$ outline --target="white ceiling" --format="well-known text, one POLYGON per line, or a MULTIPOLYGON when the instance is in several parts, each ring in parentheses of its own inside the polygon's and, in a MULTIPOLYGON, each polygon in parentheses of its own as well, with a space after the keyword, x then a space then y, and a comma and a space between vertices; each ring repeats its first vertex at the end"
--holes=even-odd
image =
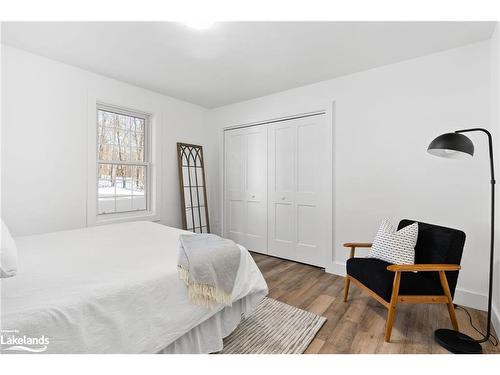
POLYGON ((2 27, 2 42, 32 52, 209 108, 220 106, 412 58, 490 38, 495 22, 240 22, 216 23, 210 30, 200 31, 174 22, 63 22, 3 22, 2 27))

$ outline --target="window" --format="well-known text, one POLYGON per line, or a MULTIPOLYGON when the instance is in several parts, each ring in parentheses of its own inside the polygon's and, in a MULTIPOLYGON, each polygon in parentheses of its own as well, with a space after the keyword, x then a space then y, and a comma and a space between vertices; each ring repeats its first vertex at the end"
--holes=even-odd
POLYGON ((144 114, 136 113, 103 105, 97 105, 97 214, 102 215, 147 210, 149 202, 148 189, 149 189, 148 176, 149 161, 147 140, 149 116, 144 114))

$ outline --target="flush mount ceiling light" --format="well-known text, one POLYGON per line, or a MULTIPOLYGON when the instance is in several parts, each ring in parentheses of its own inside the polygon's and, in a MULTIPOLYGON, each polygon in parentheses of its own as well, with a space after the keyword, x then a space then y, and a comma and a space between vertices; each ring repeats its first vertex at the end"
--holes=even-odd
POLYGON ((204 20, 192 20, 183 22, 181 22, 185 25, 191 28, 198 30, 206 30, 210 28, 214 25, 214 21, 204 20))

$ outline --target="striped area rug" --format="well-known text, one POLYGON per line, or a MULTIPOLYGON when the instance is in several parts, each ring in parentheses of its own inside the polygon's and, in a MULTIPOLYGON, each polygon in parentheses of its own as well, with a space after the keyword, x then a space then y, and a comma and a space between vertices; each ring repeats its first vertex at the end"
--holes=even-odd
POLYGON ((317 333, 325 322, 326 318, 266 297, 259 305, 251 316, 244 319, 233 333, 224 339, 224 348, 219 354, 300 354, 304 352, 317 333))

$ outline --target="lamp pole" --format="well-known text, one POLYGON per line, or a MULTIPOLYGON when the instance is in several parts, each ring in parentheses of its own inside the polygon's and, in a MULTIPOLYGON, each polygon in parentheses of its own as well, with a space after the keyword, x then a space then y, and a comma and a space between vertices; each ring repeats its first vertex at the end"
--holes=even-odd
POLYGON ((493 279, 494 253, 494 235, 495 227, 494 229, 495 217, 495 184, 493 152, 492 136, 490 132, 483 128, 472 128, 468 129, 458 130, 454 133, 461 133, 474 132, 478 131, 486 134, 488 138, 490 167, 490 173, 491 177, 490 181, 491 191, 491 204, 490 239, 490 256, 489 279, 488 305, 487 318, 487 331, 485 337, 480 340, 475 340, 476 342, 481 343, 488 341, 491 334, 491 319, 492 301, 493 279))

